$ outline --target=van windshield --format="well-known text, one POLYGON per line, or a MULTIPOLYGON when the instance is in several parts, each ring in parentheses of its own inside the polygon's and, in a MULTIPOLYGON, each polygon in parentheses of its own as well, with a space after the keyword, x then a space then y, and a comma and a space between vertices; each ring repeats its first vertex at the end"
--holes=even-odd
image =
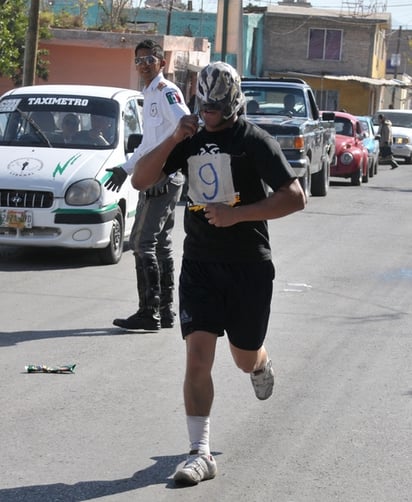
MULTIPOLYGON (((412 128, 412 111, 409 113, 400 113, 393 111, 387 111, 383 113, 386 119, 390 120, 393 126, 399 127, 412 128)), ((374 125, 379 125, 378 113, 374 118, 374 125)))
POLYGON ((107 99, 83 96, 30 95, 32 96, 13 96, 7 97, 0 101, 0 145, 13 146, 31 146, 86 149, 113 149, 118 140, 119 106, 115 101, 107 99))

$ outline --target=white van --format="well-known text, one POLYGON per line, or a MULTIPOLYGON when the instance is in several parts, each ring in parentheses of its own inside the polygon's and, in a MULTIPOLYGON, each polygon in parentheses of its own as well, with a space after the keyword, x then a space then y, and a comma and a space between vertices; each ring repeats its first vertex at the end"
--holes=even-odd
POLYGON ((379 128, 379 121, 378 117, 380 114, 385 116, 385 118, 391 121, 392 125, 393 143, 391 146, 393 156, 397 158, 403 158, 406 163, 412 164, 412 110, 390 109, 384 109, 376 112, 373 119, 376 134, 379 128))
POLYGON ((135 215, 138 193, 132 187, 128 178, 119 192, 110 191, 103 186, 112 174, 105 169, 122 164, 138 144, 142 134, 142 109, 143 97, 140 92, 126 89, 96 86, 64 85, 41 85, 13 89, 0 97, 0 245, 82 248, 95 248, 104 264, 118 263, 122 255, 124 239, 129 236, 135 215))

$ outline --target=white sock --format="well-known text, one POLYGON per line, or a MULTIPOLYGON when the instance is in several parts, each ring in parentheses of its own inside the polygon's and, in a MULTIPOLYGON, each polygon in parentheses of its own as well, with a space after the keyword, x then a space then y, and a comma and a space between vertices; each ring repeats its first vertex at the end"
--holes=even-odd
POLYGON ((209 438, 209 425, 210 421, 209 416, 187 416, 187 426, 189 435, 190 447, 190 451, 198 451, 200 455, 210 455, 209 438))

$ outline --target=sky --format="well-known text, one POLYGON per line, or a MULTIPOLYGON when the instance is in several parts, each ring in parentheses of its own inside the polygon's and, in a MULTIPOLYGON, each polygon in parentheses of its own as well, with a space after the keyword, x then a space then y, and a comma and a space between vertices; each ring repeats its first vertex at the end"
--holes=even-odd
MULTIPOLYGON (((386 11, 392 14, 392 28, 402 26, 403 29, 412 29, 412 0, 308 0, 314 8, 329 8, 335 10, 342 10, 346 12, 353 11, 353 6, 357 4, 363 3, 365 11, 368 5, 377 5, 376 12, 383 12, 382 6, 386 4, 386 11)), ((193 4, 193 8, 196 12, 202 8, 207 12, 216 12, 218 0, 192 0, 193 4)), ((278 0, 243 0, 244 7, 250 3, 259 6, 278 5, 278 0)), ((185 2, 187 0, 179 0, 185 2)))

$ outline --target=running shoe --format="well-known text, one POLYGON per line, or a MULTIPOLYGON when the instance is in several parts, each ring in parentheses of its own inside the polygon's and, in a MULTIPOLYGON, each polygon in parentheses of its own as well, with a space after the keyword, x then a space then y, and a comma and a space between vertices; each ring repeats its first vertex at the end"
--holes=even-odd
POLYGON ((217 473, 217 468, 216 463, 212 455, 201 455, 197 454, 189 454, 185 463, 180 469, 178 469, 174 476, 174 481, 178 484, 190 486, 195 485, 202 481, 214 478, 217 473))
POLYGON ((269 358, 264 368, 255 372, 250 374, 252 384, 257 398, 261 400, 265 400, 269 398, 272 394, 274 385, 274 372, 272 366, 272 362, 269 358))

